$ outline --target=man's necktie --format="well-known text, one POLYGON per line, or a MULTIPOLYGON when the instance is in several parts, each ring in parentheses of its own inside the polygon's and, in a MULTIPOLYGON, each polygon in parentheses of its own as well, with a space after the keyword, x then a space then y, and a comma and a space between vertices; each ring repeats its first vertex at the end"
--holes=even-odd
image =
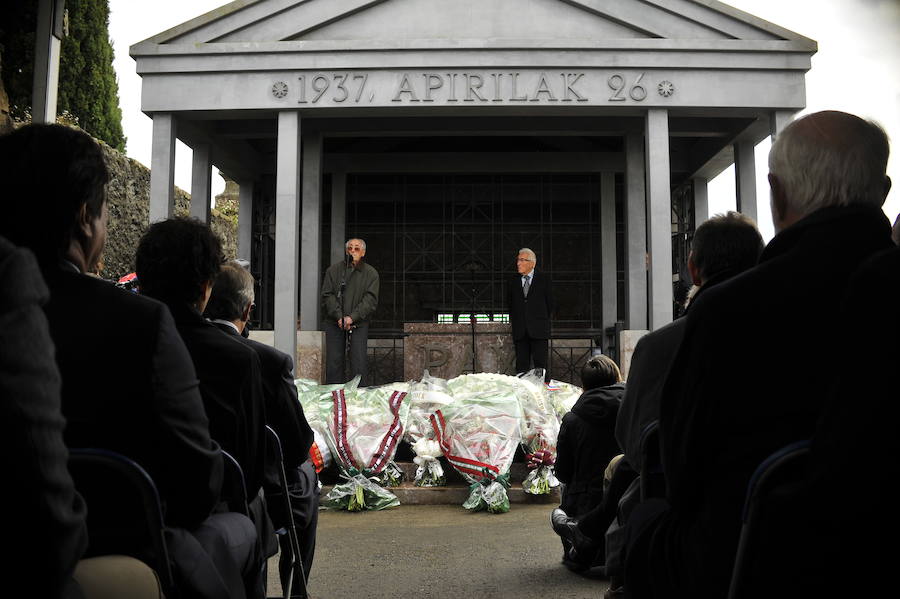
POLYGON ((528 276, 523 276, 523 294, 526 298, 527 297, 530 285, 528 276))

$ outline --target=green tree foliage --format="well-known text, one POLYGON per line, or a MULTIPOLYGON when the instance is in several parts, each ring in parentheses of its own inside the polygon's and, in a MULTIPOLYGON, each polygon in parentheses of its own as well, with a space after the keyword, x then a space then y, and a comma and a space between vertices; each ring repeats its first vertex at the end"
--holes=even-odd
MULTIPOLYGON (((117 81, 113 67, 113 51, 108 32, 109 9, 108 0, 67 0, 68 22, 68 34, 62 41, 57 104, 57 114, 67 112, 77 118, 79 126, 95 137, 124 152, 126 139, 122 130, 117 81)), ((7 23, 0 30, 0 43, 3 47, 3 75, 10 101, 12 116, 21 119, 30 112, 34 54, 34 36, 37 14, 37 0, 12 0, 4 9, 7 23)))

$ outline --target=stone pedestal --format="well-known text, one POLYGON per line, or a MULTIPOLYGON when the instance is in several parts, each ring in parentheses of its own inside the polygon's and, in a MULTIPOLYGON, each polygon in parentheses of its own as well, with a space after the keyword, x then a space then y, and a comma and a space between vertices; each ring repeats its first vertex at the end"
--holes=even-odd
MULTIPOLYGON (((426 369, 431 375, 443 378, 452 378, 464 372, 472 372, 472 328, 470 324, 408 323, 403 326, 407 336, 404 343, 404 380, 419 380, 426 369)), ((489 372, 513 374, 514 366, 514 347, 509 323, 477 323, 475 327, 475 372, 489 372)))
MULTIPOLYGON (((320 383, 324 381, 324 331, 297 331, 297 354, 294 359, 295 368, 294 373, 295 378, 303 378, 315 380, 320 383)), ((250 338, 259 342, 274 346, 274 331, 268 330, 251 331, 250 338)))
POLYGON ((639 340, 650 331, 638 329, 636 330, 622 330, 618 341, 620 349, 620 362, 619 366, 624 379, 627 379, 630 368, 630 362, 636 346, 639 340))

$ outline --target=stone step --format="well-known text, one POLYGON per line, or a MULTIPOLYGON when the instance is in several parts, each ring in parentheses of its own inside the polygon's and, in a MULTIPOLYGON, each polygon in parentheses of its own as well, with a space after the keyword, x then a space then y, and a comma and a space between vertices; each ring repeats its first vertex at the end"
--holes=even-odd
MULTIPOLYGON (((396 462, 404 473, 404 480, 399 487, 388 489, 396 495, 402 504, 413 505, 437 505, 462 504, 469 496, 469 486, 462 476, 442 459, 447 485, 442 487, 418 487, 413 483, 417 466, 414 462, 396 462)), ((510 469, 510 487, 507 491, 511 504, 559 503, 560 499, 559 488, 553 489, 549 495, 534 495, 523 492, 522 482, 529 472, 524 463, 514 462, 510 469)), ((326 475, 323 479, 322 496, 328 493, 333 487, 336 480, 326 475)))

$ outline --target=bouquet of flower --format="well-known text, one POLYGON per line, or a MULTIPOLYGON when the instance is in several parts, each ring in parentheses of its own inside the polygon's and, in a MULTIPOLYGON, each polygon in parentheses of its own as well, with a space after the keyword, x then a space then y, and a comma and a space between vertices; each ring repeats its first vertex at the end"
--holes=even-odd
POLYGON ((398 505, 400 501, 383 486, 399 486, 402 472, 392 461, 408 415, 409 407, 405 383, 388 386, 347 390, 343 388, 331 391, 331 402, 319 402, 320 414, 327 423, 326 440, 346 482, 337 485, 325 497, 322 504, 326 507, 355 511, 363 509, 381 509, 398 505))
POLYGON ((552 380, 546 386, 550 405, 556 414, 557 420, 561 422, 564 415, 571 410, 577 400, 581 395, 583 391, 580 387, 564 382, 550 379, 552 380))
POLYGON ((560 424, 548 400, 543 382, 543 370, 534 370, 518 378, 517 393, 524 416, 524 429, 522 445, 527 457, 527 463, 530 471, 523 483, 523 489, 530 494, 549 494, 552 488, 559 486, 559 482, 553 474, 556 452, 556 447, 560 424))
POLYGON ((430 422, 430 417, 435 411, 452 403, 453 399, 444 379, 430 376, 426 370, 421 380, 410 384, 410 408, 408 424, 404 437, 410 444, 416 455, 413 460, 418 466, 415 479, 416 486, 429 487, 442 486, 446 484, 443 468, 439 460, 442 453, 440 446, 434 439, 434 432, 430 422))
POLYGON ((355 390, 358 386, 360 378, 357 376, 346 384, 319 385, 315 380, 301 378, 295 379, 294 383, 298 393, 298 399, 303 409, 305 418, 313 431, 315 440, 313 446, 310 450, 310 455, 318 473, 332 463, 332 456, 326 441, 327 420, 321 416, 320 401, 330 401, 332 391, 340 389, 355 390))
POLYGON ((470 495, 462 507, 476 511, 485 509, 492 513, 503 513, 509 510, 509 502, 507 492, 509 471, 517 446, 521 439, 521 409, 515 394, 509 391, 497 392, 492 383, 483 384, 481 390, 477 380, 470 380, 465 393, 458 387, 452 404, 439 409, 431 416, 432 426, 445 458, 470 484, 470 495))

